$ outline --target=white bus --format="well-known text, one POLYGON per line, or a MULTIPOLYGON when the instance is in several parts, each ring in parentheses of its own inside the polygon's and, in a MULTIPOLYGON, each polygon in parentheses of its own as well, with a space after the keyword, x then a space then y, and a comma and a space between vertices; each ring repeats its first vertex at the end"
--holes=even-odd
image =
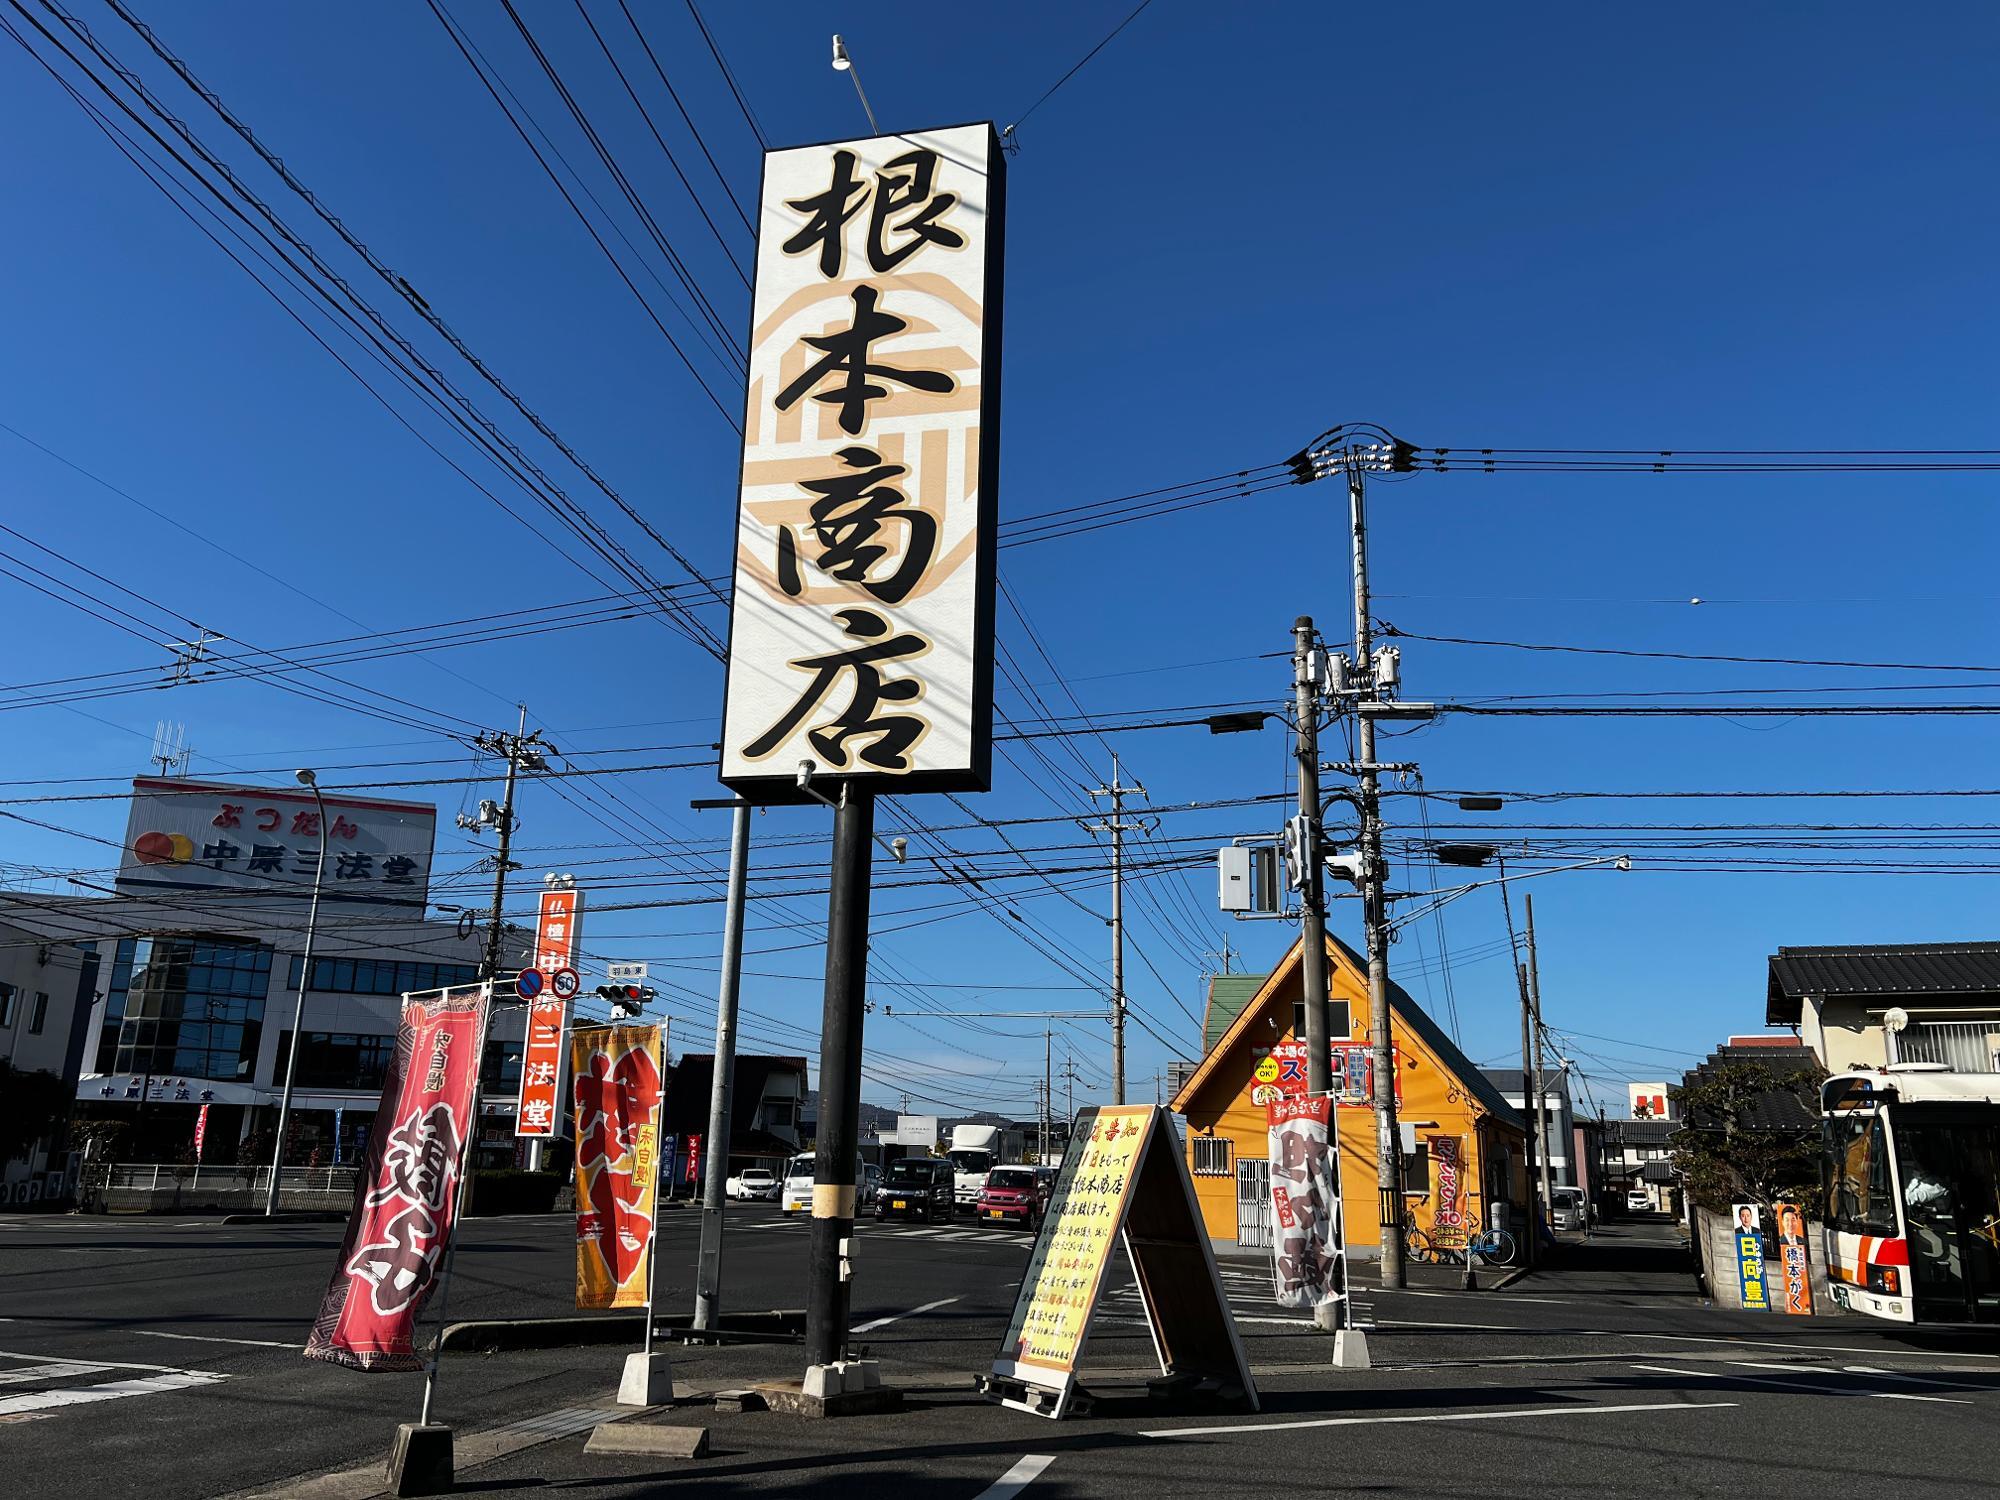
POLYGON ((1907 1063, 1880 1070, 1835 1074, 1822 1087, 1825 1260, 1832 1297, 1843 1308, 1880 1318, 1915 1324, 2000 1324, 2000 1075, 1952 1073, 1941 1064, 1907 1063))

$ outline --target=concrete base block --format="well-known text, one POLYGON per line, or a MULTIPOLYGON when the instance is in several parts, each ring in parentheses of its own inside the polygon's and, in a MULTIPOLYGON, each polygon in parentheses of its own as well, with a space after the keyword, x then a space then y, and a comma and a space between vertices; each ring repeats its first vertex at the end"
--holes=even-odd
POLYGON ((1350 1328, 1336 1331, 1332 1364, 1335 1369, 1351 1369, 1364 1370, 1372 1367, 1366 1335, 1362 1330, 1350 1328))
POLYGON ((636 1351, 626 1357, 617 1400, 619 1405, 642 1406, 670 1405, 674 1399, 670 1357, 666 1353, 657 1351, 650 1355, 636 1351))
POLYGON ((601 1424, 595 1427, 585 1446, 585 1453, 692 1459, 705 1456, 708 1450, 708 1430, 704 1427, 687 1427, 618 1422, 601 1424))
POLYGON ((822 1400, 843 1394, 845 1387, 844 1373, 840 1364, 836 1363, 809 1366, 801 1384, 802 1394, 810 1398, 822 1400))
POLYGON ((425 1496, 449 1493, 454 1484, 453 1430, 449 1425, 405 1423, 398 1426, 386 1470, 389 1493, 398 1496, 425 1496))
POLYGON ((712 1400, 714 1409, 719 1412, 736 1413, 761 1411, 766 1409, 766 1401, 754 1390, 743 1388, 715 1392, 712 1400))
POLYGON ((881 1384, 879 1360, 849 1360, 836 1365, 840 1372, 842 1393, 870 1391, 879 1388, 881 1384))
POLYGON ((822 1418, 868 1414, 897 1410, 902 1406, 902 1390, 882 1384, 868 1390, 840 1391, 833 1394, 810 1394, 804 1381, 761 1382, 753 1388, 772 1412, 816 1419, 822 1418))

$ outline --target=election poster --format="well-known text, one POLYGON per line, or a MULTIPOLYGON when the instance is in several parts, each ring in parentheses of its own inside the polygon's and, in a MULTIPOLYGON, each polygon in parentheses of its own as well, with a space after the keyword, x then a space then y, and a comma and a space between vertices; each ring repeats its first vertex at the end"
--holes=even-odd
POLYGON ((583 1310, 643 1306, 649 1302, 649 1266, 655 1225, 662 1082, 663 1029, 653 1024, 579 1028, 572 1033, 571 1062, 577 1196, 576 1237, 576 1305, 583 1310))
POLYGON ((1773 1206, 1777 1220, 1785 1313, 1789 1315, 1812 1315, 1813 1304, 1804 1221, 1800 1207, 1794 1203, 1780 1202, 1773 1206))
POLYGON ((489 1008, 484 985, 422 994, 405 1002, 393 1057, 357 1181, 356 1199, 337 1265, 306 1347, 306 1357, 369 1372, 422 1369, 425 1363, 414 1348, 417 1321, 437 1282, 450 1243, 474 1120, 478 1074, 489 1008))

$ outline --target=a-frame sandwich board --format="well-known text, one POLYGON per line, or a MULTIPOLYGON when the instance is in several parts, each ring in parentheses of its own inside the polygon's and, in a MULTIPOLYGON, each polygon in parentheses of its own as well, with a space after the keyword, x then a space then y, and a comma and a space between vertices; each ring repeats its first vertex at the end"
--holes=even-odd
POLYGON ((1258 1396, 1230 1310, 1169 1113, 1157 1106, 1102 1106, 1081 1110, 998 1357, 980 1388, 1002 1404, 1055 1419, 1067 1414, 1076 1399, 1078 1369, 1115 1246, 1122 1243, 1134 1269, 1160 1372, 1258 1409, 1258 1396))

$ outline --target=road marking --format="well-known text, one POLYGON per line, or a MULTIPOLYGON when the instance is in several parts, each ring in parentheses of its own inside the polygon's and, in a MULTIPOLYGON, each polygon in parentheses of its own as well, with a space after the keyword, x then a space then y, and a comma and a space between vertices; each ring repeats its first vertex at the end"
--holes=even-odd
POLYGON ((172 1373, 113 1382, 73 1390, 47 1391, 0 1399, 0 1416, 67 1406, 92 1403, 213 1384, 228 1379, 227 1375, 207 1372, 180 1371, 172 1373))
MULTIPOLYGON (((1845 1352, 1882 1356, 1886 1351, 1879 1346, 1867 1347, 1843 1346, 1762 1340, 1733 1339, 1710 1336, 1678 1335, 1650 1333, 1619 1333, 1619 1337, 1710 1343, 1751 1347, 1794 1349, 1812 1352, 1829 1353, 1845 1352)), ((2000 1355, 1981 1354, 1974 1351, 1954 1351, 1946 1357, 2000 1359, 2000 1355)), ((1588 1330, 1578 1330, 1578 1332, 1595 1332, 1588 1330)))
POLYGON ((130 1330, 139 1336, 144 1336, 189 1341, 284 1349, 304 1349, 303 1345, 286 1342, 197 1335, 155 1330, 130 1330))
POLYGON ((978 1495, 974 1500, 1011 1500, 1037 1478, 1053 1461, 1053 1455, 1027 1455, 1015 1463, 992 1485, 978 1495))
MULTIPOLYGON (((185 1373, 180 1367, 158 1364, 93 1359, 89 1361, 107 1369, 139 1370, 168 1373, 185 1373)), ((49 1357, 45 1354, 22 1353, 0 1350, 0 1359, 9 1359, 25 1361, 44 1361, 49 1357)))
POLYGON ((60 1253, 86 1254, 101 1253, 148 1254, 153 1252, 147 1247, 139 1246, 132 1247, 118 1246, 89 1246, 87 1247, 53 1247, 60 1253))
MULTIPOLYGON (((1820 1395, 1925 1401, 1952 1404, 1973 1404, 1966 1399, 1918 1395, 1914 1393, 1850 1389, 1832 1385, 1737 1374, 1721 1371, 1691 1371, 1646 1365, 1633 1365, 1635 1369, 1684 1377, 1716 1380, 1727 1379, 1820 1395)), ((1741 1368, 1786 1371, 1796 1371, 1798 1367, 1735 1361, 1741 1368)), ((1829 1370, 1821 1373, 1837 1375, 1841 1372, 1829 1370)))
POLYGON ((1651 1411, 1673 1412, 1734 1407, 1741 1404, 1736 1402, 1661 1403, 1571 1406, 1501 1411, 1337 1417, 1274 1423, 1250 1422, 1228 1426, 1170 1429, 1140 1432, 1140 1436, 1152 1438, 1173 1438, 1265 1432, 1339 1426, 1499 1420, 1555 1416, 1559 1417, 1651 1411))
POLYGON ((854 1334, 870 1332, 898 1321, 925 1313, 961 1301, 959 1297, 951 1297, 921 1305, 905 1312, 878 1318, 852 1328, 850 1332, 854 1334))
POLYGON ((111 1367, 101 1364, 64 1361, 60 1362, 7 1370, 0 1373, 0 1385, 28 1384, 100 1373, 111 1367))

